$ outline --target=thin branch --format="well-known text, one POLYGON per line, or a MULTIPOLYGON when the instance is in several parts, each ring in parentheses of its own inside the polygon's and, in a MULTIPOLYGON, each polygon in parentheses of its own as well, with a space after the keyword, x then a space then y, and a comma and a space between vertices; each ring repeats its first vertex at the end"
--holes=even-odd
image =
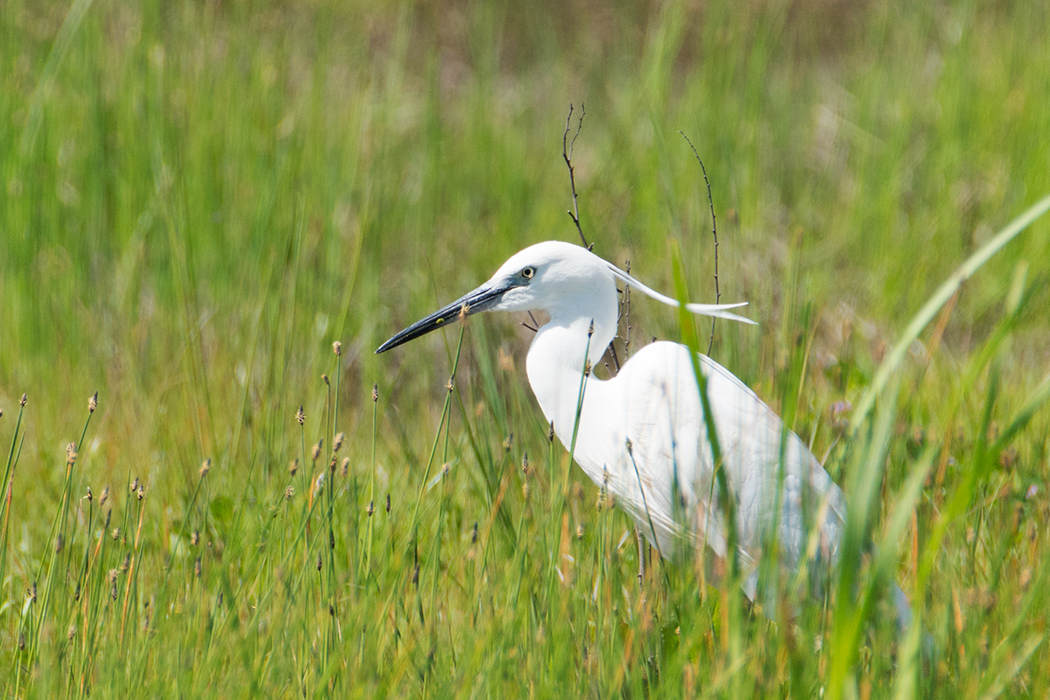
MULTIPOLYGON (((707 189, 710 211, 712 218, 712 233, 714 244, 714 277, 716 296, 715 304, 719 303, 720 299, 720 295, 718 271, 718 245, 716 219, 711 187, 704 164, 691 140, 681 131, 679 132, 686 141, 692 150, 701 168, 707 189)), ((707 354, 710 355, 713 345, 715 325, 716 318, 712 318, 712 324, 707 354)))
POLYGON ((574 167, 571 160, 575 142, 582 128, 582 124, 585 114, 585 106, 582 102, 580 114, 575 133, 570 142, 567 137, 571 127, 571 119, 574 109, 571 103, 567 117, 565 130, 563 134, 563 158, 568 168, 573 202, 573 209, 567 212, 578 230, 583 246, 589 250, 593 250, 593 244, 588 244, 581 227, 578 209, 578 200, 574 176, 574 167))

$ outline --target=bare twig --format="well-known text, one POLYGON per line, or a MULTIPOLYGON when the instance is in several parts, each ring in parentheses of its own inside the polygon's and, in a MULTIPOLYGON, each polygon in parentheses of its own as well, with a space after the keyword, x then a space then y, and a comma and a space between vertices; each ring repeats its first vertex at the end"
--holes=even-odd
MULTIPOLYGON (((686 141, 692 150, 701 168, 707 189, 710 211, 712 218, 712 233, 714 244, 714 277, 716 296, 715 304, 719 303, 720 299, 720 294, 718 272, 718 245, 716 219, 711 188, 704 164, 691 140, 681 131, 679 132, 686 141)), ((712 325, 707 354, 710 355, 713 345, 715 323, 716 319, 712 317, 712 325)))
POLYGON ((580 115, 575 133, 569 142, 568 135, 571 125, 571 119, 574 109, 571 103, 567 117, 565 130, 563 134, 563 158, 569 170, 571 188, 573 200, 573 209, 567 212, 573 221, 581 238, 583 246, 589 250, 593 250, 593 244, 588 244, 581 227, 578 209, 578 200, 574 177, 574 167, 571 160, 575 142, 582 128, 582 124, 585 114, 585 105, 581 103, 580 115))

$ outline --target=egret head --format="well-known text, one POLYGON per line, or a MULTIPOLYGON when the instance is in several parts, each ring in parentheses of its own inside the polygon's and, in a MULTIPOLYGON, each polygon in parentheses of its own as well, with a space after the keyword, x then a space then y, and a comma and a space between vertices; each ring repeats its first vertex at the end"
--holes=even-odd
POLYGON ((582 247, 562 242, 545 242, 528 247, 509 258, 487 282, 453 302, 406 328, 381 345, 376 352, 381 353, 439 328, 452 321, 483 311, 520 311, 539 310, 550 311, 555 307, 586 295, 606 300, 615 313, 616 297, 614 276, 605 262, 582 247))
MULTIPOLYGON (((426 334, 462 317, 489 310, 506 311, 543 310, 553 317, 561 313, 574 313, 591 321, 606 320, 615 329, 618 300, 615 287, 618 280, 663 303, 678 307, 679 302, 656 292, 639 282, 628 274, 582 247, 564 242, 548 241, 531 246, 510 257, 487 282, 460 298, 399 332, 379 347, 376 352, 380 353, 426 334)), ((744 303, 715 305, 686 304, 686 308, 694 313, 753 323, 726 310, 745 305, 744 303)))

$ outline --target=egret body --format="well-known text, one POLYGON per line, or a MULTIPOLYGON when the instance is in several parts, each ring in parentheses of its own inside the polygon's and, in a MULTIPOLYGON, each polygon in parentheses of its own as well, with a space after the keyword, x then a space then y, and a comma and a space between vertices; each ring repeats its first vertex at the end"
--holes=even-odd
MULTIPOLYGON (((662 302, 678 307, 678 302, 657 293, 582 247, 560 241, 535 244, 510 257, 487 283, 393 336, 376 351, 384 352, 461 317, 482 311, 544 311, 550 319, 538 329, 527 356, 527 376, 541 409, 567 449, 575 439, 573 458, 596 484, 605 485, 663 557, 676 551, 676 538, 685 537, 691 544, 710 547, 721 559, 727 556, 725 517, 718 503, 714 461, 689 348, 673 342, 654 342, 633 355, 614 378, 602 380, 590 374, 617 333, 618 309, 617 279, 662 302), (675 513, 676 490, 681 506, 675 513)), ((698 366, 703 373, 729 491, 735 503, 737 550, 746 594, 755 599, 762 547, 776 535, 781 565, 792 571, 802 563, 814 528, 818 545, 814 555, 827 565, 835 561, 845 525, 845 502, 842 492, 803 443, 755 393, 721 365, 701 353, 698 366)), ((745 304, 715 305, 687 304, 690 312, 752 323, 728 310, 745 304)), ((905 596, 895 587, 899 623, 904 626, 910 616, 905 596)))

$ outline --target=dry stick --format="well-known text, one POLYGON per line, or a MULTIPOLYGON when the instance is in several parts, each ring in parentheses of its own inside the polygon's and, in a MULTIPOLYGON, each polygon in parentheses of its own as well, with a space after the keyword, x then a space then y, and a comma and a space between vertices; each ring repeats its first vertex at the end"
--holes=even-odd
MULTIPOLYGON (((720 295, 718 273, 718 244, 715 212, 713 204, 713 200, 710 183, 707 176, 706 169, 695 147, 689 138, 681 131, 679 132, 686 141, 692 150, 701 168, 707 189, 710 210, 712 218, 712 233, 714 244, 714 278, 716 294, 716 299, 715 304, 719 303, 720 295)), ((713 345, 715 323, 716 319, 712 316, 712 325, 707 354, 710 355, 713 345)))
POLYGON ((582 124, 585 113, 585 105, 581 102, 581 111, 576 130, 572 140, 568 142, 568 135, 574 108, 571 103, 567 117, 565 130, 563 134, 563 158, 568 168, 573 199, 573 210, 567 212, 574 223, 581 238, 582 243, 589 251, 593 249, 593 244, 588 244, 581 227, 579 218, 577 194, 574 177, 574 167, 571 160, 575 142, 582 128, 582 124))

